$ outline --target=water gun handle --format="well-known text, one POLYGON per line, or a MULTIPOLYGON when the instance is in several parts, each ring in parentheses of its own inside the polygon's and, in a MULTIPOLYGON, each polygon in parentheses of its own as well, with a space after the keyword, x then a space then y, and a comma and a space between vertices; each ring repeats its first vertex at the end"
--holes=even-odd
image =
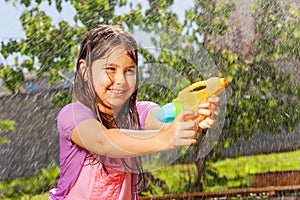
MULTIPOLYGON (((160 109, 157 113, 157 118, 162 122, 169 123, 173 122, 178 115, 183 109, 184 111, 184 106, 181 102, 176 99, 170 103, 166 104, 162 107, 160 109)), ((193 118, 192 119, 193 121, 198 122, 199 122, 205 119, 206 118, 204 115, 200 115, 193 118)))
POLYGON ((170 103, 165 104, 165 105, 158 110, 157 114, 157 118, 162 122, 168 123, 173 122, 178 115, 183 109, 184 111, 184 105, 179 101, 175 99, 170 103))

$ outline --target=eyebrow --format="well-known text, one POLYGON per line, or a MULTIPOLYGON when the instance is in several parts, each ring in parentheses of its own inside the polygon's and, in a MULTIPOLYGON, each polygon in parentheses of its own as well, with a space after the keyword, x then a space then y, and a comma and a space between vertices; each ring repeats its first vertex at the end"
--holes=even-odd
MULTIPOLYGON (((120 66, 114 63, 108 63, 107 66, 109 66, 120 67, 120 66)), ((125 68, 136 68, 136 65, 127 65, 129 66, 125 66, 125 68)))

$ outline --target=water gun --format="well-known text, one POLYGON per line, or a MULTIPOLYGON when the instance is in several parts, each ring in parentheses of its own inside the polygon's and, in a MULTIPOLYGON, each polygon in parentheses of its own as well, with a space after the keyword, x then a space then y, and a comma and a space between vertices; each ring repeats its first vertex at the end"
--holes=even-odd
MULTIPOLYGON (((157 113, 157 118, 162 122, 169 123, 173 121, 178 115, 182 110, 196 110, 199 104, 206 101, 210 97, 219 95, 220 93, 224 91, 228 84, 227 79, 223 78, 212 77, 206 80, 197 82, 187 87, 179 92, 176 99, 160 108, 157 113)), ((198 121, 198 122, 202 121, 205 117, 201 115, 191 119, 194 121, 198 121)))

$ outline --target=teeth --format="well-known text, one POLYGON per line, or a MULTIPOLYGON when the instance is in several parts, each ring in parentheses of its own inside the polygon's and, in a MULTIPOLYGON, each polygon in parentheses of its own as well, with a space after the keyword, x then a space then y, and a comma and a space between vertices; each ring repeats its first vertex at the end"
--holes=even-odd
POLYGON ((123 92, 120 90, 111 90, 112 94, 113 93, 121 94, 123 92))

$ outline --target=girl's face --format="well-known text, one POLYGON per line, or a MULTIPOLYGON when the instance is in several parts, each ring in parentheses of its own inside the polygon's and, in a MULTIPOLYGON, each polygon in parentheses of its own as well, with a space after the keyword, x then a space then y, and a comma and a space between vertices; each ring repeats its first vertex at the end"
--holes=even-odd
POLYGON ((132 95, 135 90, 136 80, 136 75, 137 71, 135 62, 131 59, 127 53, 122 47, 118 47, 110 54, 108 58, 101 59, 95 60, 92 64, 92 82, 95 88, 96 93, 98 97, 103 101, 98 103, 99 109, 103 112, 109 113, 113 112, 114 115, 117 115, 120 110, 129 97, 132 95))

